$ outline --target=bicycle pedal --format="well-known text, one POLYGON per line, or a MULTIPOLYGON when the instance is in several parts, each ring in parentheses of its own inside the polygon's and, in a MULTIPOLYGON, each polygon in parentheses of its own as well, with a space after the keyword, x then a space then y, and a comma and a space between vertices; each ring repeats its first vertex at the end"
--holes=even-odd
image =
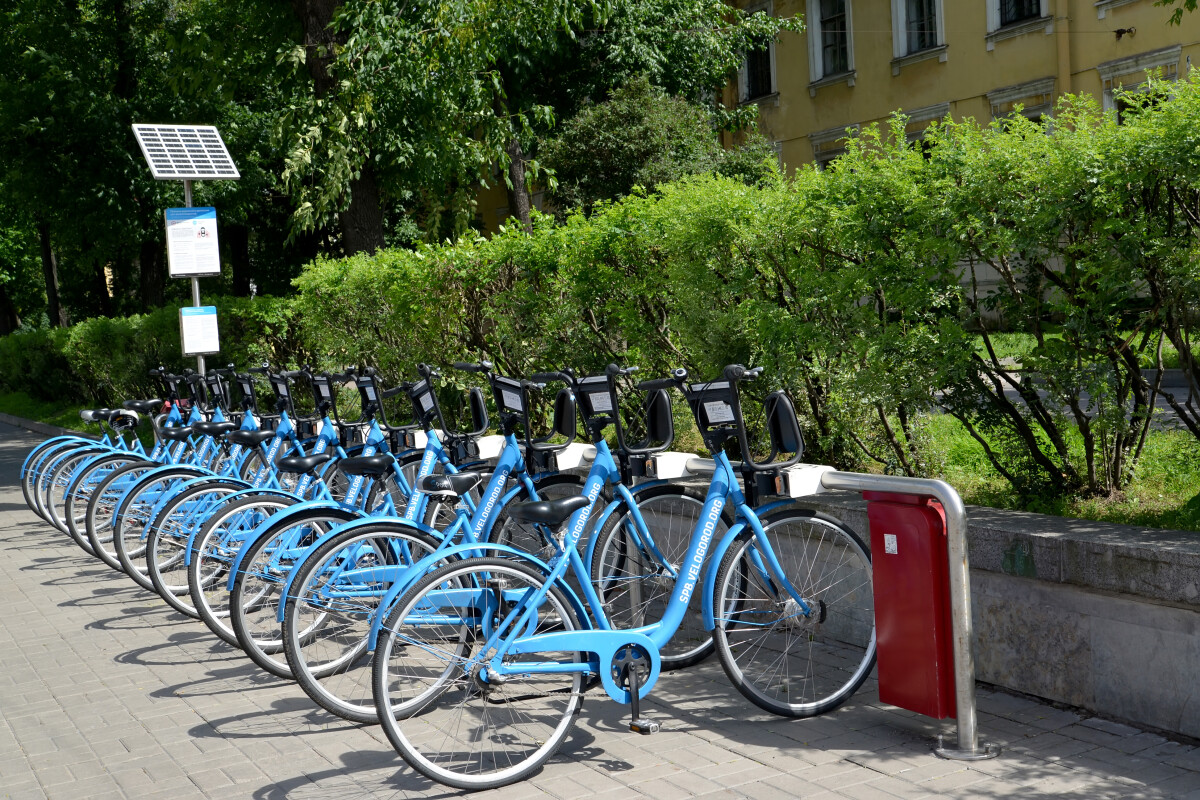
POLYGON ((630 725, 630 730, 643 735, 648 735, 660 732, 661 726, 658 722, 643 717, 631 720, 630 725))

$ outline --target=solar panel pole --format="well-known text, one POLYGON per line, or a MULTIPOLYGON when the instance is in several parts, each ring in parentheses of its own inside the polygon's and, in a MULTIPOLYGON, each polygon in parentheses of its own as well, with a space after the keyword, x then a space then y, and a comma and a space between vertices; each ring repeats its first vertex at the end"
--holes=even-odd
MULTIPOLYGON (((241 177, 215 126, 133 124, 133 131, 143 155, 156 180, 182 180, 184 184, 185 207, 193 207, 192 186, 193 180, 236 180, 241 177)), ((191 275, 193 307, 200 307, 200 295, 198 277, 191 275)), ((197 355, 198 372, 203 375, 206 371, 204 355, 197 355)), ((182 338, 183 312, 181 308, 181 334, 182 338)), ((170 220, 168 209, 168 228, 170 220)))
MULTIPOLYGON (((195 308, 201 305, 200 298, 200 290, 198 278, 194 276, 190 278, 192 293, 192 304, 195 308)), ((183 182, 184 186, 185 207, 189 208, 193 207, 193 193, 192 180, 186 178, 183 182)), ((204 375, 206 371, 205 357, 202 355, 196 355, 197 371, 200 375, 204 375)))

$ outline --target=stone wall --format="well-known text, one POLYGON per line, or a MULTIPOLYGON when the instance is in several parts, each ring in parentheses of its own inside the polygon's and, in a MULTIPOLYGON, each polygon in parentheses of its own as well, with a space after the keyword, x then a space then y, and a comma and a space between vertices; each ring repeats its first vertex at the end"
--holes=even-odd
MULTIPOLYGON (((973 621, 977 680, 1088 709, 1101 714, 1200 738, 1200 563, 1200 534, 1135 527, 973 507, 968 509, 973 621)), ((866 503, 853 494, 832 493, 813 497, 806 503, 837 516, 867 537, 866 503)))

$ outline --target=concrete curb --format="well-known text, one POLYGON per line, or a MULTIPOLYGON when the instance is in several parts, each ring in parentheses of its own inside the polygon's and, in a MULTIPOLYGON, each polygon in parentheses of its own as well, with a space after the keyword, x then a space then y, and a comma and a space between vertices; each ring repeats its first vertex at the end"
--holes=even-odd
POLYGON ((47 424, 0 412, 0 422, 24 429, 50 437, 64 435, 74 435, 92 439, 99 439, 96 435, 47 424))

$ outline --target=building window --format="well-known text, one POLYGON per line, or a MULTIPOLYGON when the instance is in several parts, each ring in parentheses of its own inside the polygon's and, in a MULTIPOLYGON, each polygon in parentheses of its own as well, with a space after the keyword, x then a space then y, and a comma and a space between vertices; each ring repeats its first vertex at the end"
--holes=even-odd
POLYGON ((1041 16, 1040 0, 1000 0, 1000 25, 1005 26, 1041 16))
MULTIPOLYGON (((844 77, 848 85, 853 86, 854 58, 851 0, 807 0, 807 20, 809 24, 808 36, 810 63, 810 81, 815 84, 823 81, 834 82, 844 77)), ((815 95, 815 87, 810 85, 810 94, 815 95)))
POLYGON ((893 75, 898 75, 902 65, 935 57, 945 62, 945 39, 943 25, 943 0, 891 0, 893 45, 893 75))
POLYGON ((823 76, 835 75, 849 71, 848 30, 848 18, 845 0, 820 0, 820 36, 822 71, 823 76))
POLYGON ((906 35, 907 53, 913 53, 937 46, 941 43, 938 41, 936 0, 906 0, 905 29, 906 35))
MULTIPOLYGON (((757 42, 755 47, 747 51, 739 75, 739 92, 741 101, 746 102, 769 96, 775 92, 774 57, 774 45, 772 40, 768 38, 757 42)), ((763 13, 769 15, 773 13, 772 3, 767 3, 745 8, 746 14, 763 13)))
POLYGON ((770 44, 766 44, 762 49, 749 52, 746 57, 746 76, 745 91, 743 96, 745 100, 750 100, 773 94, 770 44))
POLYGON ((858 124, 847 126, 840 126, 811 133, 808 137, 813 150, 813 161, 818 169, 824 170, 837 158, 846 153, 846 143, 849 138, 858 134, 860 128, 858 124))
POLYGON ((1020 109, 1020 114, 1036 122, 1052 113, 1055 79, 1052 75, 1041 79, 990 91, 987 95, 993 119, 1003 120, 1009 118, 1020 109))
POLYGON ((1164 80, 1177 80, 1179 63, 1183 51, 1179 44, 1169 47, 1103 63, 1097 67, 1103 85, 1103 103, 1105 109, 1117 109, 1119 120, 1131 104, 1123 101, 1113 91, 1119 87, 1127 92, 1143 92, 1147 89, 1145 85, 1148 71, 1158 71, 1164 80))
POLYGON ((987 0, 986 5, 987 31, 987 50, 993 50, 996 42, 1030 34, 1040 30, 1049 35, 1054 33, 1054 19, 1051 14, 1050 3, 1045 3, 1038 0, 987 0))

